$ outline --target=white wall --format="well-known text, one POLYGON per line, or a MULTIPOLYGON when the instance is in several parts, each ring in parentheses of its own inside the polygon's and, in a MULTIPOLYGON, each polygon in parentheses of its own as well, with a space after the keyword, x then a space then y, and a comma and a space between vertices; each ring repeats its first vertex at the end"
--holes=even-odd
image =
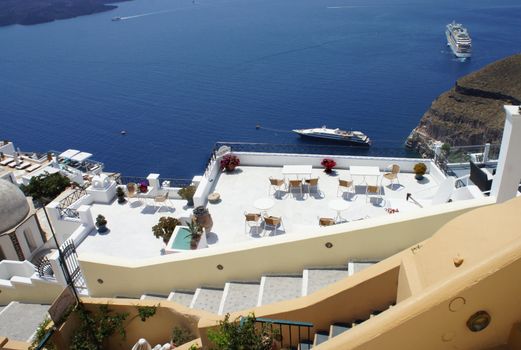
POLYGON ((9 155, 13 156, 15 153, 15 148, 13 143, 12 142, 8 142, 5 146, 3 143, 4 142, 0 140, 0 152, 1 152, 5 155, 9 155))
POLYGON ((18 257, 11 240, 9 236, 5 235, 0 237, 0 245, 4 254, 8 260, 18 260, 18 257))
POLYGON ((38 224, 37 224, 35 216, 34 215, 16 229, 15 233, 18 240, 23 253, 25 259, 30 260, 33 256, 44 243, 44 242, 41 236, 38 224), (35 243, 36 247, 31 253, 29 245, 24 234, 24 230, 29 230, 32 237, 35 243))

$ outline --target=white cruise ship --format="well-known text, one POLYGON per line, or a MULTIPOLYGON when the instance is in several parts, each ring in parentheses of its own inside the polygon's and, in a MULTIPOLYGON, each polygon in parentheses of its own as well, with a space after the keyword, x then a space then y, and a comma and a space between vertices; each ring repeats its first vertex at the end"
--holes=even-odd
POLYGON ((337 128, 335 129, 327 128, 325 125, 320 128, 304 129, 296 129, 292 131, 302 136, 307 137, 330 140, 331 141, 337 141, 351 145, 356 146, 362 146, 367 147, 371 145, 371 141, 369 137, 360 131, 350 131, 342 130, 337 128))
POLYGON ((472 51, 472 41, 468 32, 466 28, 461 24, 457 23, 454 21, 446 26, 446 31, 447 43, 451 48, 455 56, 462 58, 467 58, 471 57, 472 51))

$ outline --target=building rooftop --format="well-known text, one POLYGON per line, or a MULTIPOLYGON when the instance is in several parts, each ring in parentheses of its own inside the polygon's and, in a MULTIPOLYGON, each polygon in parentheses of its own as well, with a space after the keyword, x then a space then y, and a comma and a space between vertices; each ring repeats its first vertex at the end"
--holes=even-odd
MULTIPOLYGON (((268 195, 270 177, 282 178, 281 167, 255 166, 240 166, 232 173, 220 173, 215 180, 212 191, 220 193, 220 202, 206 205, 214 222, 211 232, 207 237, 209 248, 233 245, 240 242, 268 240, 275 235, 303 235, 320 230, 318 218, 323 217, 335 218, 341 225, 349 225, 350 221, 393 215, 388 209, 397 209, 400 213, 421 210, 420 206, 410 201, 406 201, 406 193, 412 193, 417 198, 428 198, 434 195, 443 179, 427 174, 422 181, 415 180, 413 173, 399 173, 399 183, 391 186, 388 180, 379 178, 378 185, 382 181, 382 199, 366 196, 366 183, 376 184, 376 178, 370 177, 352 176, 348 169, 339 169, 332 175, 325 174, 322 168, 313 168, 311 177, 319 177, 318 192, 312 189, 311 194, 306 193, 302 196, 295 191, 268 195), (264 211, 255 207, 256 200, 270 198, 273 206, 264 212, 268 214, 281 217, 284 228, 269 230, 262 226, 258 229, 245 227, 245 213, 259 213, 264 211), (338 179, 353 179, 355 186, 353 192, 338 192, 338 179), (331 207, 332 202, 339 202, 347 208, 339 212, 331 207)), ((132 259, 155 257, 164 253, 164 243, 152 235, 152 228, 162 216, 172 216, 178 218, 189 218, 193 208, 186 207, 186 200, 171 199, 172 206, 159 207, 152 199, 140 199, 121 205, 116 200, 109 204, 92 204, 91 212, 94 218, 99 214, 104 215, 108 222, 109 231, 102 234, 93 230, 79 246, 78 251, 132 259)))

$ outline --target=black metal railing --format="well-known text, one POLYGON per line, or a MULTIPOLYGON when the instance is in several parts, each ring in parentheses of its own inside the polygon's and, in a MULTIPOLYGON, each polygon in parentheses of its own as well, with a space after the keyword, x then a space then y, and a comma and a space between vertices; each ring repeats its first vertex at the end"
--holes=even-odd
POLYGON ((87 194, 86 190, 82 188, 79 188, 64 198, 59 202, 59 207, 63 208, 63 209, 67 208, 74 203, 84 196, 88 195, 87 194))
POLYGON ((44 257, 40 258, 36 264, 36 266, 39 277, 45 278, 54 277, 54 272, 52 268, 52 266, 49 260, 45 255, 44 257))
POLYGON ((292 154, 313 154, 336 155, 370 156, 387 157, 414 158, 419 158, 419 154, 405 148, 364 147, 348 146, 343 145, 323 144, 306 143, 288 144, 255 143, 233 142, 227 142, 221 141, 216 143, 214 150, 218 149, 222 146, 229 146, 233 152, 277 153, 292 154))
POLYGON ((261 324, 264 327, 268 327, 272 333, 275 331, 280 334, 283 347, 296 348, 300 342, 312 342, 312 338, 311 331, 313 327, 313 323, 283 320, 264 318, 255 318, 255 323, 261 324))

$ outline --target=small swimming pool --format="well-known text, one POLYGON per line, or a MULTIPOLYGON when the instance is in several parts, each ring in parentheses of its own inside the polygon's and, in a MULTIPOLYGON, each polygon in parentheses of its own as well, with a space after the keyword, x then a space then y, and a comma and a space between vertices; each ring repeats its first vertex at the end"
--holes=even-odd
POLYGON ((171 239, 169 243, 170 243, 169 248, 173 250, 191 250, 190 245, 191 239, 190 230, 186 227, 180 227, 179 230, 175 230, 175 233, 174 231, 175 236, 173 240, 171 239))

